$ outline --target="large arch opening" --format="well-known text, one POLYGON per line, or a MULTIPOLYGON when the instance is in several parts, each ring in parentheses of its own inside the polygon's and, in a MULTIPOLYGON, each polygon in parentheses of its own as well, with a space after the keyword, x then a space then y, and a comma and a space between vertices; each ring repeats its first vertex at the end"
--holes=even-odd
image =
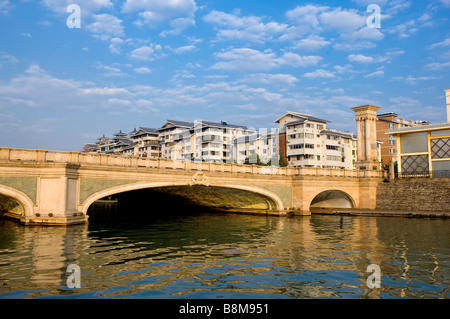
POLYGON ((342 191, 338 190, 326 190, 328 191, 323 191, 316 195, 313 199, 310 205, 310 212, 314 213, 333 210, 347 209, 351 209, 355 207, 353 199, 349 195, 342 191))
POLYGON ((166 186, 150 187, 121 191, 107 190, 95 196, 86 201, 89 206, 85 207, 90 223, 105 219, 151 219, 163 216, 204 213, 249 212, 255 213, 278 209, 280 204, 277 200, 267 195, 244 189, 229 187, 194 185, 178 185, 176 186, 166 186))

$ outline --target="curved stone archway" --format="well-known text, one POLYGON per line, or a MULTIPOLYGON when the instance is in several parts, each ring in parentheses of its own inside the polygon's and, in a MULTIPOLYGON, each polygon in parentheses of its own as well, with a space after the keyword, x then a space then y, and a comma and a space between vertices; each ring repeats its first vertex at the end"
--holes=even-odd
POLYGON ((10 212, 9 216, 14 218, 21 219, 27 217, 31 217, 33 213, 33 203, 31 199, 25 194, 15 189, 2 185, 0 185, 0 194, 17 202, 21 206, 18 210, 14 212, 10 212))
MULTIPOLYGON (((84 202, 79 205, 79 211, 86 215, 89 208, 94 202, 102 198, 122 193, 139 190, 148 189, 168 187, 187 187, 192 186, 192 184, 183 182, 177 183, 169 182, 171 183, 150 183, 128 184, 108 188, 97 192, 88 197, 84 202)), ((236 185, 221 185, 209 184, 208 187, 214 187, 235 189, 254 193, 260 195, 265 198, 269 209, 272 210, 280 211, 284 210, 284 206, 282 200, 275 194, 267 190, 255 187, 236 185)))
POLYGON ((356 204, 353 198, 347 193, 341 190, 323 190, 314 196, 310 204, 310 209, 351 209, 356 207, 356 204))

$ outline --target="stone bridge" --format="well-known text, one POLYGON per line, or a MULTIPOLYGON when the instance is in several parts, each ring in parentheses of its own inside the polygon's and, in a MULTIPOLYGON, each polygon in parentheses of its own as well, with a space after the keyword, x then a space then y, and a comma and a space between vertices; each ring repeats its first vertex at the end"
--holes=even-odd
MULTIPOLYGON (((275 215, 310 215, 313 207, 376 209, 376 187, 382 180, 382 171, 305 168, 287 168, 217 163, 172 161, 154 158, 131 157, 73 152, 0 148, 0 209, 5 215, 26 224, 66 225, 88 222, 89 208, 96 200, 113 195, 131 191, 145 189, 177 187, 188 189, 192 192, 197 185, 216 189, 231 190, 260 196, 266 204, 256 209, 259 213, 275 215)), ((240 206, 236 210, 252 209, 250 206, 240 206)), ((160 214, 164 212, 155 209, 155 214, 160 214)))

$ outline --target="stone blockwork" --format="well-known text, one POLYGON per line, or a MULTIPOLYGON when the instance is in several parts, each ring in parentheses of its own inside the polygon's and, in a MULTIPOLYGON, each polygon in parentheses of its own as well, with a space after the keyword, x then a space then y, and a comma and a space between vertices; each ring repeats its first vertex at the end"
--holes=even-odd
POLYGON ((450 178, 431 179, 419 178, 404 179, 386 183, 380 183, 377 188, 377 210, 419 212, 450 212, 450 178))

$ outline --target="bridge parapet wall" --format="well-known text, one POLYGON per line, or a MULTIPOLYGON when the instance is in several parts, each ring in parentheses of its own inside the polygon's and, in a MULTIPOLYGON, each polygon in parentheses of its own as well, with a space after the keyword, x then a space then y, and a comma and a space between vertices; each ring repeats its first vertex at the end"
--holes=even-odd
POLYGON ((247 165, 241 164, 208 162, 176 161, 159 158, 147 158, 131 156, 114 155, 55 151, 5 148, 0 148, 0 162, 20 161, 37 162, 66 163, 85 165, 136 167, 196 171, 256 174, 269 175, 292 176, 316 176, 363 178, 380 178, 384 177, 384 171, 329 169, 300 167, 302 168, 267 166, 247 165))
POLYGON ((26 213, 23 217, 25 223, 44 223, 69 224, 87 220, 86 213, 90 203, 104 195, 110 195, 114 192, 119 192, 146 188, 185 185, 185 186, 200 185, 234 188, 251 191, 270 198, 277 205, 276 209, 294 211, 301 215, 308 215, 311 202, 320 191, 329 190, 339 190, 349 195, 357 208, 373 209, 376 198, 376 186, 381 181, 382 171, 343 170, 337 169, 275 167, 222 163, 182 161, 176 161, 154 158, 144 158, 113 155, 5 148, 0 149, 0 186, 13 187, 27 196, 31 209, 27 206, 26 213), (36 188, 22 187, 24 182, 31 183, 36 188))

